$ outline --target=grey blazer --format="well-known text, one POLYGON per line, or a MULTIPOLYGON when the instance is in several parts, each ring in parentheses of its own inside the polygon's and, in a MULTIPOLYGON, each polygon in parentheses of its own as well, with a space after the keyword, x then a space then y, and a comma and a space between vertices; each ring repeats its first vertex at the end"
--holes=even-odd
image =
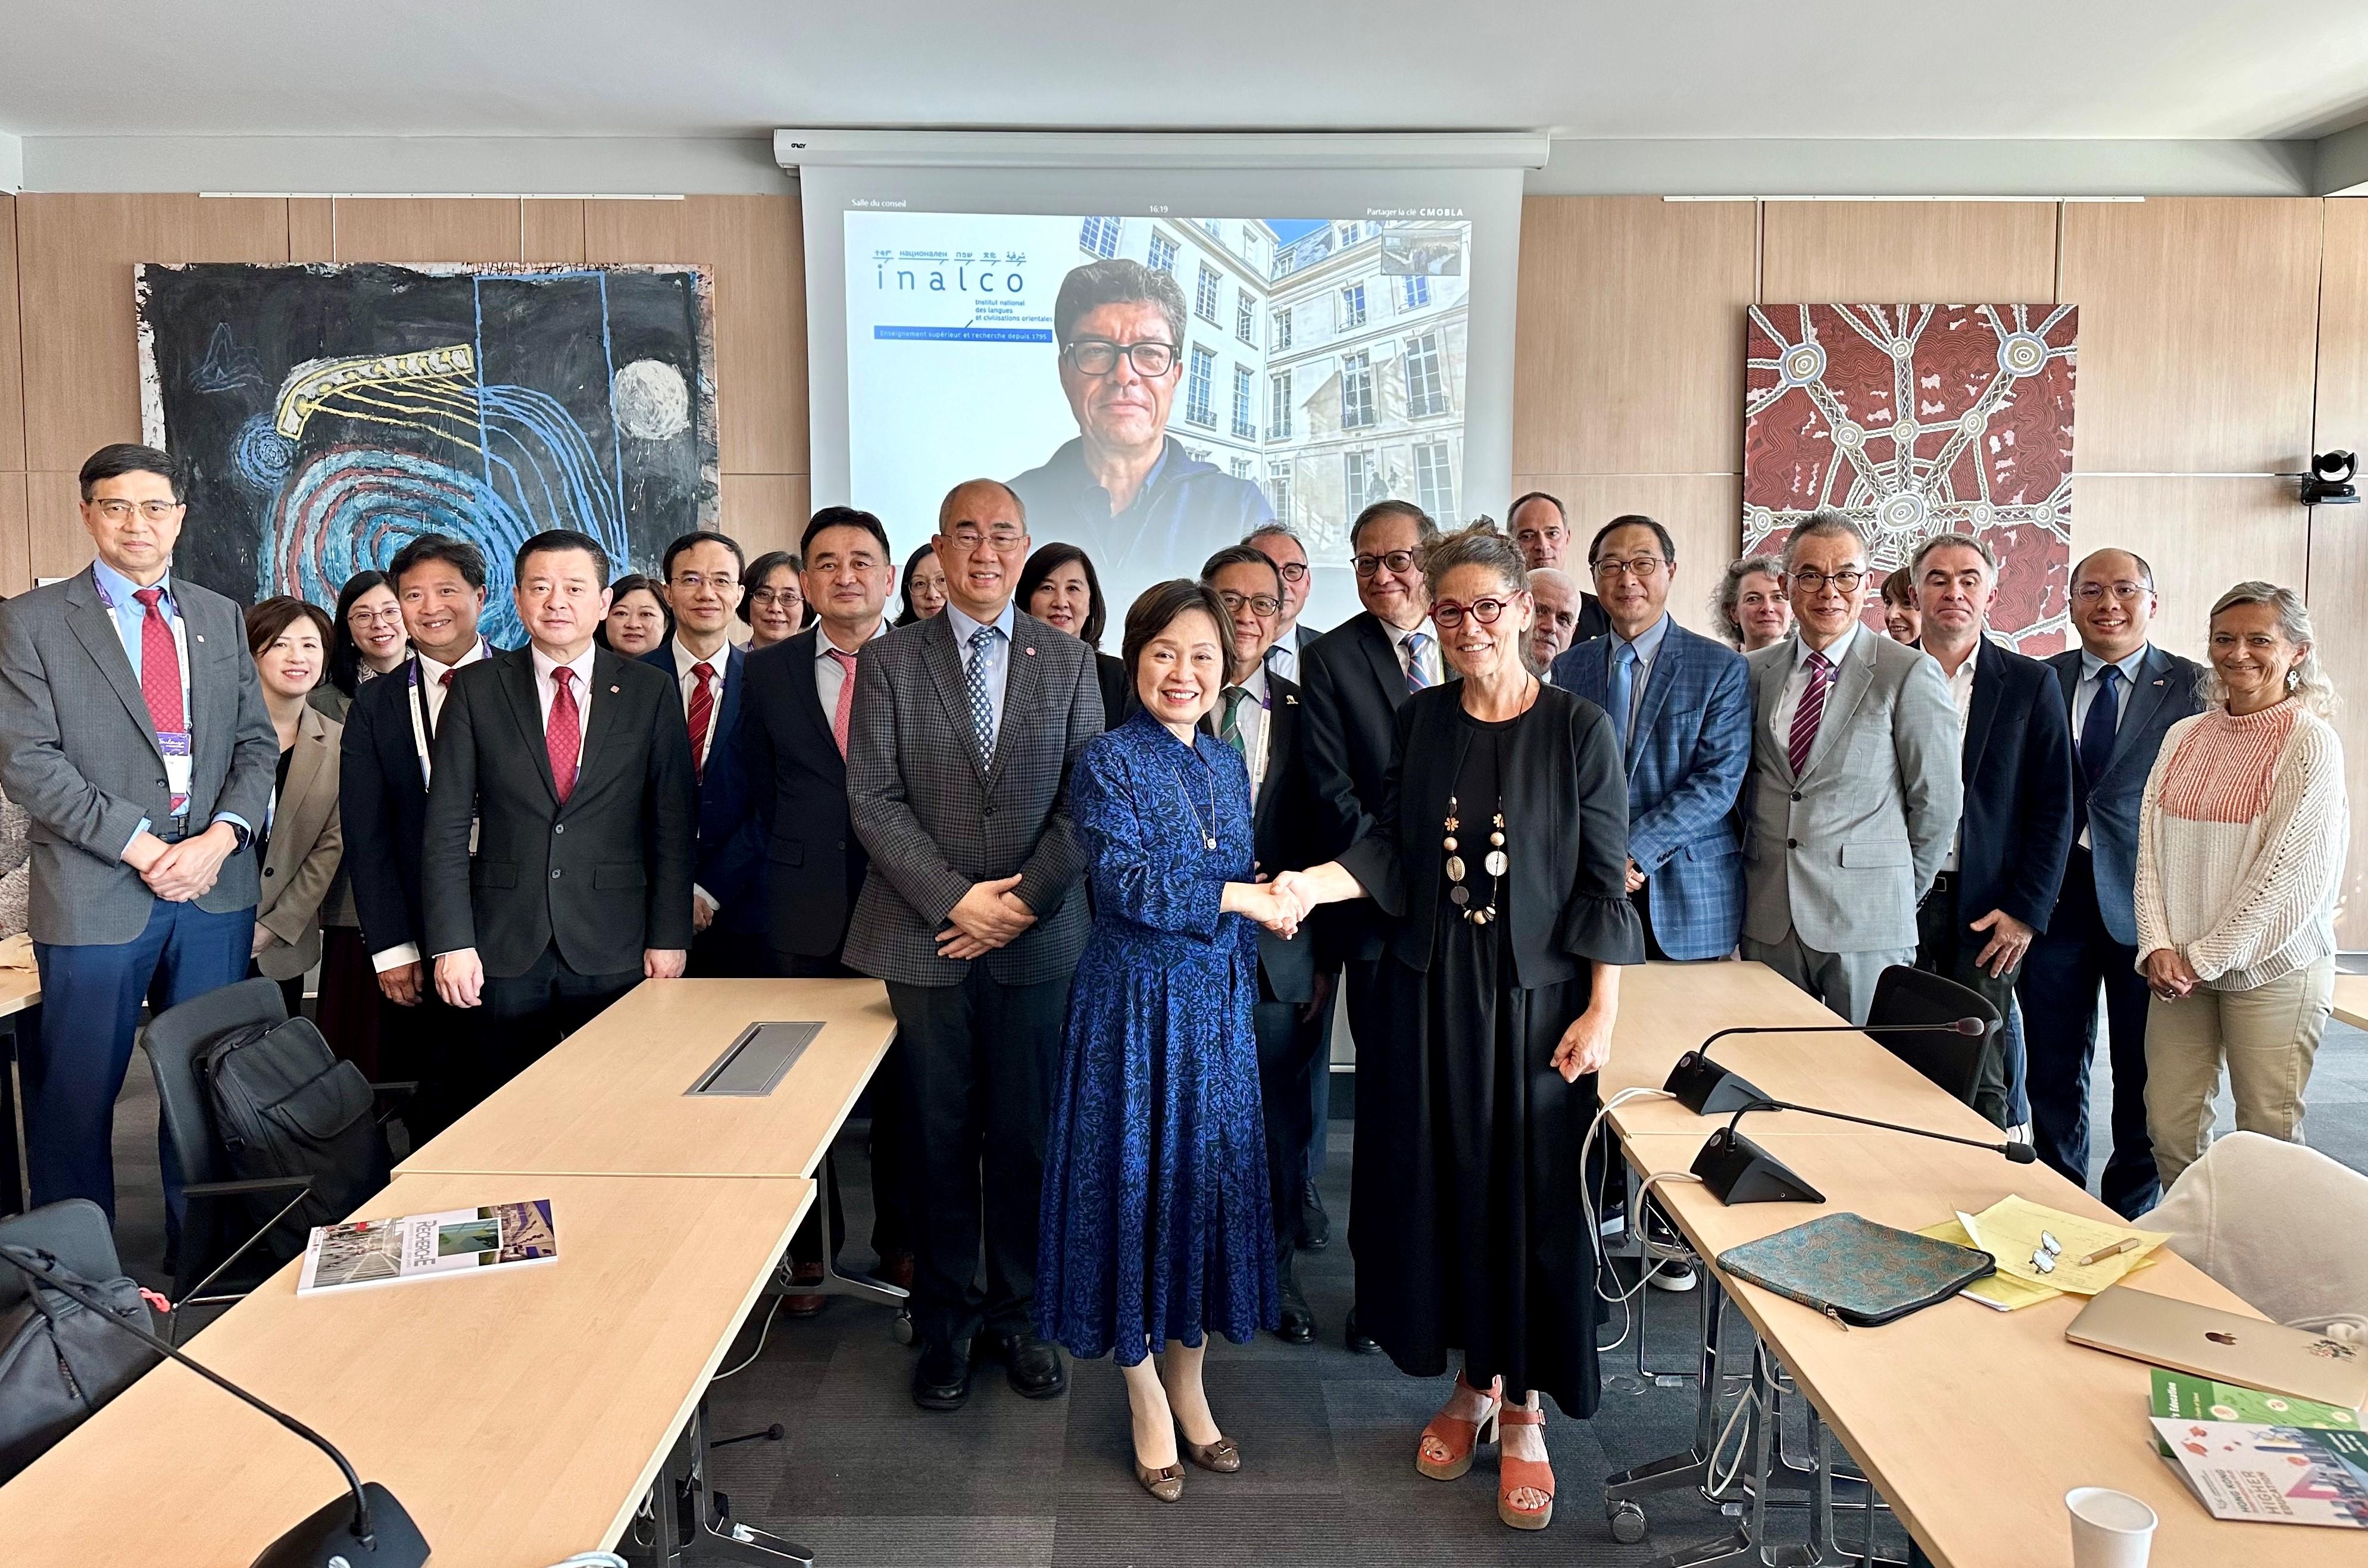
POLYGON ((871 863, 851 919, 842 958, 848 966, 892 983, 930 986, 960 984, 970 962, 939 958, 937 934, 972 883, 1019 874, 1015 894, 1036 915, 1036 924, 982 960, 1000 984, 1031 984, 1069 975, 1081 956, 1089 923, 1084 897, 1069 897, 1082 876, 1086 858, 1066 812, 1069 772, 1080 750, 1105 728, 1095 660, 1085 643, 1020 612, 1015 618, 1002 716, 992 767, 981 767, 973 739, 964 672, 949 618, 942 615, 894 631, 868 646, 858 664, 847 763, 849 815, 871 863))
POLYGON ((273 810, 256 921, 279 939, 255 958, 260 972, 277 981, 300 977, 319 960, 322 949, 323 905, 342 864, 342 839, 339 795, 342 726, 308 704, 301 712, 286 784, 273 810))
POLYGON ((1834 953, 1912 949, 1918 945, 1917 905, 1930 888, 1956 832, 1963 801, 1960 732, 1954 704, 1936 661, 1862 626, 1839 664, 1805 767, 1797 778, 1770 724, 1800 646, 1792 637, 1747 656, 1753 699, 1752 764, 1746 790, 1747 903, 1744 936, 1773 944, 1792 929, 1807 949, 1834 953))
MULTIPOLYGON (((38 943, 63 945, 119 944, 137 938, 153 912, 154 895, 136 871, 118 858, 144 817, 158 830, 169 825, 170 797, 150 714, 111 616, 88 569, 0 604, 0 786, 31 815, 31 933, 38 943)), ((188 630, 194 753, 188 824, 199 830, 225 811, 252 824, 265 820, 278 759, 277 741, 235 603, 176 574, 171 587, 188 630)), ((229 913, 256 905, 260 883, 256 858, 244 852, 224 860, 213 888, 196 903, 209 913, 229 913)))

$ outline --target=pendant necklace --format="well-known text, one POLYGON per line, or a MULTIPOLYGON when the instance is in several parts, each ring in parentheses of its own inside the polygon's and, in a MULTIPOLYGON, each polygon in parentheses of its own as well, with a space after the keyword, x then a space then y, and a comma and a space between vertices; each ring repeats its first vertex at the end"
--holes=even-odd
POLYGON ((1180 768, 1174 776, 1178 786, 1194 820, 1195 826, 1201 828, 1204 847, 1211 852, 1220 848, 1217 835, 1217 809, 1213 769, 1207 769, 1209 789, 1209 807, 1206 818, 1202 818, 1200 804, 1188 790, 1180 768))
POLYGON ((1444 825, 1446 833, 1441 845, 1446 854, 1444 868, 1450 882, 1449 897, 1468 922, 1482 926, 1498 918, 1497 897, 1510 861, 1506 852, 1505 821, 1501 812, 1493 814, 1489 840, 1491 847, 1481 864, 1493 880, 1489 903, 1484 909, 1470 909, 1472 892, 1463 883, 1467 867, 1460 852, 1458 800, 1452 796, 1444 825))

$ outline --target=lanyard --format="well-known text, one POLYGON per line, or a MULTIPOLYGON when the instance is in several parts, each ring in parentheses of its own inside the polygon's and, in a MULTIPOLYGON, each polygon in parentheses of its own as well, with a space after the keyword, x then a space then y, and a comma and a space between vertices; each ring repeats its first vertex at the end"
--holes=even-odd
MULTIPOLYGON (((415 650, 406 663, 407 701, 414 734, 416 751, 420 762, 424 783, 432 782, 431 747, 434 737, 437 714, 432 712, 422 677, 421 657, 415 650)), ((470 653, 462 654, 462 662, 448 667, 452 672, 463 667, 472 653, 480 658, 490 656, 490 648, 482 636, 470 653)))

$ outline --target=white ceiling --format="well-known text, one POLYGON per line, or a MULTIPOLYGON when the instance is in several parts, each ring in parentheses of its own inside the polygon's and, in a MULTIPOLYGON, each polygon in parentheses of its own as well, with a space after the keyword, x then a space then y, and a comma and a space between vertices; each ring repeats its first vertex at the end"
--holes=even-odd
POLYGON ((1543 128, 1573 138, 2311 138, 2368 119, 2368 5, 2362 0, 1993 0, 1983 6, 1838 0, 1553 0, 1521 5, 1495 0, 1190 0, 1150 6, 1076 0, 502 0, 290 4, 285 0, 0 0, 0 131, 19 135, 688 135, 751 133, 780 125, 1366 129, 1543 128))

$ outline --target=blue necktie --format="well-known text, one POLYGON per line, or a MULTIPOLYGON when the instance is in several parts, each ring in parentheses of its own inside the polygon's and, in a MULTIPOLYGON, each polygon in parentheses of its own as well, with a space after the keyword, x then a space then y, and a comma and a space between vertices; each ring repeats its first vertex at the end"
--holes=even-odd
POLYGON ((2078 744, 2082 767, 2090 789, 2094 789, 2112 756, 2116 737, 2118 720, 2117 688, 2123 675, 2116 665, 2106 665, 2099 674, 2097 690, 2083 722, 2078 744))
POLYGON ((1423 670, 1421 655, 1429 642, 1427 635, 1419 631, 1408 632, 1403 642, 1406 655, 1407 690, 1409 694, 1421 691, 1430 685, 1423 670))
POLYGON ((1624 759, 1629 746, 1633 708, 1634 672, 1636 661, 1636 650, 1632 642, 1618 642, 1613 651, 1609 696, 1610 715, 1613 722, 1624 759))
POLYGON ((996 627, 987 625, 977 628, 968 640, 970 653, 966 669, 967 692, 975 737, 982 764, 991 763, 994 753, 995 731, 993 711, 988 699, 985 666, 986 659, 997 632, 996 627))

